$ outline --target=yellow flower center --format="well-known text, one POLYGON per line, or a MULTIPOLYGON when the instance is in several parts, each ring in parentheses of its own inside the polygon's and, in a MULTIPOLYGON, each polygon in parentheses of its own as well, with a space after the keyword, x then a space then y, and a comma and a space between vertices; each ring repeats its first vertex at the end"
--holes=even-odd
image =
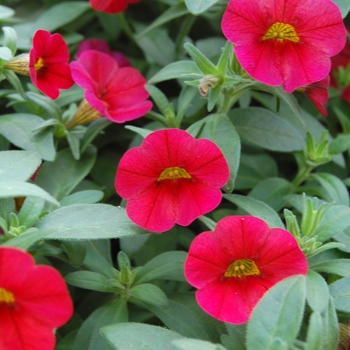
POLYGON ((242 259, 234 261, 230 266, 229 266, 224 275, 226 277, 238 277, 256 275, 260 275, 260 272, 254 261, 250 259, 242 259))
POLYGON ((171 167, 164 169, 161 173, 158 179, 158 181, 166 180, 169 179, 174 180, 172 179, 177 179, 182 178, 189 179, 192 177, 191 176, 185 169, 178 167, 171 167))
POLYGON ((44 65, 44 61, 42 57, 39 57, 39 58, 35 64, 34 63, 34 68, 37 72, 38 71, 42 68, 43 68, 45 64, 44 65))
POLYGON ((15 299, 12 293, 5 289, 0 287, 0 303, 10 304, 10 305, 15 303, 15 299))
POLYGON ((272 24, 266 33, 263 37, 263 40, 272 39, 276 39, 279 41, 288 40, 296 43, 300 41, 300 39, 297 34, 295 29, 292 25, 279 22, 275 22, 277 23, 272 24))

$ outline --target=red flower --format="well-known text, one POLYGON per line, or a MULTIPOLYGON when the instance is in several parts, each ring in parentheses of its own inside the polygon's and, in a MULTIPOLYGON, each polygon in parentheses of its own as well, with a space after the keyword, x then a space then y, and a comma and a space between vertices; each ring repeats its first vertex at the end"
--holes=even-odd
POLYGON ((176 129, 167 129, 153 132, 145 138, 141 146, 128 150, 121 159, 117 171, 115 185, 117 193, 128 201, 126 208, 127 213, 131 220, 145 229, 155 232, 164 232, 173 227, 175 223, 186 226, 198 217, 214 209, 220 203, 222 196, 220 189, 229 179, 229 171, 227 163, 221 151, 212 141, 205 139, 195 139, 185 131, 176 129))
POLYGON ((138 118, 149 112, 152 107, 152 102, 147 100, 149 95, 145 88, 146 80, 137 70, 131 67, 127 67, 119 68, 118 64, 110 55, 94 50, 89 50, 80 54, 79 61, 75 61, 71 63, 71 70, 74 81, 85 90, 85 97, 89 105, 91 106, 105 117, 116 123, 120 123, 138 118))
POLYGON ((324 108, 324 104, 326 104, 328 100, 328 89, 330 82, 330 76, 328 75, 327 77, 318 82, 313 83, 304 87, 298 88, 297 91, 303 92, 311 101, 322 115, 326 117, 328 114, 327 110, 324 108))
POLYGON ((330 0, 318 0, 316 5, 314 0, 231 0, 223 16, 222 29, 228 40, 235 44, 234 51, 243 68, 254 78, 266 84, 273 86, 282 85, 285 91, 292 92, 297 88, 308 85, 321 80, 329 74, 331 66, 330 57, 339 53, 346 43, 346 33, 339 8, 330 0))
POLYGON ((198 304, 210 315, 222 321, 236 324, 240 324, 248 321, 253 309, 268 289, 283 279, 296 274, 306 275, 308 268, 306 257, 300 249, 296 240, 288 231, 278 228, 271 229, 264 221, 258 218, 249 216, 228 216, 219 221, 214 231, 203 232, 194 239, 190 247, 188 256, 185 262, 185 275, 188 282, 193 286, 197 288, 196 297, 198 304))
POLYGON ((111 51, 109 47, 108 43, 103 40, 99 39, 86 39, 88 40, 84 40, 78 45, 76 56, 78 59, 82 52, 89 50, 95 50, 106 53, 107 54, 114 58, 117 62, 120 68, 125 67, 131 67, 131 65, 127 57, 122 53, 118 51, 111 51))
POLYGON ((54 329, 61 326, 69 320, 73 312, 72 302, 65 283, 61 275, 52 267, 41 265, 35 266, 34 261, 29 253, 11 247, 0 247, 0 349, 43 350, 54 349, 55 343, 54 329))
POLYGON ((30 52, 30 58, 29 62, 30 76, 33 83, 41 92, 53 99, 56 99, 59 95, 59 89, 69 89, 74 83, 72 79, 68 63, 70 58, 68 47, 63 38, 60 34, 51 34, 50 32, 43 30, 39 30, 34 34, 33 41, 33 46, 30 52))
POLYGON ((141 0, 90 0, 90 4, 93 9, 95 10, 104 12, 109 13, 117 13, 125 11, 129 3, 136 3, 140 1, 141 0))

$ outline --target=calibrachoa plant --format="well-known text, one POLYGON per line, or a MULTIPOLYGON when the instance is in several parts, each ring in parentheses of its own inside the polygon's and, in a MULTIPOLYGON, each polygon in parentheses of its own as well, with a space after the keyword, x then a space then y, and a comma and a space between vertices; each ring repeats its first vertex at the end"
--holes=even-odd
POLYGON ((229 350, 348 350, 350 346, 350 114, 349 95, 350 74, 348 33, 350 5, 344 0, 326 0, 197 0, 79 0, 2 0, 0 7, 0 279, 0 350, 100 349, 229 350))

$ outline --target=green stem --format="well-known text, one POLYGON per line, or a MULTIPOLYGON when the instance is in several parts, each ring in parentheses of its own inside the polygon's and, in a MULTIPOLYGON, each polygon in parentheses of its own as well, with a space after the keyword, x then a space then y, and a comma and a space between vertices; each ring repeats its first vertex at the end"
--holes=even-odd
POLYGON ((180 59, 182 49, 185 38, 188 34, 192 27, 196 18, 195 16, 191 15, 189 15, 183 23, 183 24, 180 29, 180 31, 176 39, 175 54, 175 59, 176 61, 180 59))
POLYGON ((137 45, 137 41, 136 40, 133 32, 129 24, 124 15, 124 13, 118 13, 117 12, 116 17, 123 30, 129 39, 137 45))
POLYGON ((303 164, 299 170, 296 176, 292 182, 293 187, 292 190, 293 194, 295 192, 301 183, 302 183, 307 179, 314 167, 306 164, 303 164))

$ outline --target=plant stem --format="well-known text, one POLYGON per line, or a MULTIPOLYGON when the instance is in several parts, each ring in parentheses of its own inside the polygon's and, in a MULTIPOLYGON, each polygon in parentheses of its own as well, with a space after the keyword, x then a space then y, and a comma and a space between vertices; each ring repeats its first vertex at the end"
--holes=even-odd
POLYGON ((192 27, 195 21, 195 16, 191 15, 189 15, 183 23, 183 25, 182 25, 179 33, 176 39, 175 54, 175 60, 179 60, 185 38, 188 34, 192 27))

